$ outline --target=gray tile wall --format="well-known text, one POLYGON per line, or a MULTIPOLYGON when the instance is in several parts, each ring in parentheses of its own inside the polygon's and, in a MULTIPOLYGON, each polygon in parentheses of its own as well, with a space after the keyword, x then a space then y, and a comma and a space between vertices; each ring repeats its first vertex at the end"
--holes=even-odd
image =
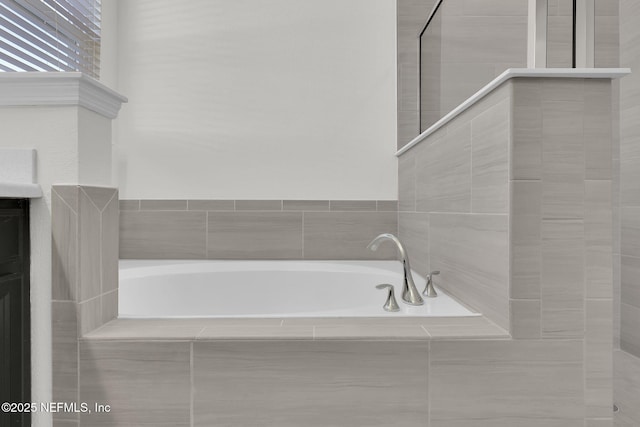
POLYGON ((614 398, 619 411, 615 416, 615 427, 634 427, 640 425, 640 408, 637 403, 640 402, 640 359, 624 351, 614 351, 614 398))
POLYGON ((508 258, 509 241, 508 228, 509 185, 508 172, 508 144, 510 140, 510 101, 511 85, 507 84, 464 113, 424 141, 401 156, 399 160, 399 233, 411 257, 412 267, 424 275, 433 269, 442 272, 436 279, 436 284, 488 316, 505 329, 509 327, 508 258))
POLYGON ((442 117, 508 68, 526 67, 527 35, 527 22, 528 4, 526 0, 493 0, 485 2, 475 2, 470 0, 456 1, 444 1, 442 7, 442 41, 441 74, 443 78, 440 83, 440 112, 442 117))
POLYGON ((342 200, 336 201, 318 200, 120 200, 120 258, 125 259, 353 259, 395 259, 394 247, 383 246, 376 253, 366 249, 367 244, 380 233, 397 233, 397 200, 342 200))
POLYGON ((159 342, 87 341, 80 344, 80 364, 81 368, 80 401, 110 403, 112 408, 110 413, 81 414, 81 426, 252 426, 386 426, 391 425, 424 426, 428 419, 427 392, 428 342, 277 341, 159 342))
MULTIPOLYGON (((620 348, 621 299, 620 292, 621 287, 620 230, 620 168, 620 134, 619 130, 620 110, 620 81, 614 81, 612 95, 612 113, 613 135, 612 141, 613 163, 604 165, 599 159, 609 155, 609 147, 599 146, 607 151, 599 153, 596 149, 590 150, 593 155, 591 159, 585 159, 587 163, 597 162, 601 167, 611 168, 613 173, 612 178, 613 191, 611 196, 613 205, 613 249, 614 255, 612 263, 614 278, 614 347, 620 348)), ((617 67, 621 65, 621 30, 635 31, 637 16, 629 9, 622 11, 622 3, 618 0, 595 0, 595 67, 617 67), (629 24, 625 29, 623 21, 627 21, 629 24)), ((572 2, 568 0, 549 0, 548 19, 548 67, 571 67, 571 20, 572 2)), ((597 121, 599 116, 593 116, 585 124, 585 132, 590 125, 601 126, 597 121)), ((626 2, 625 8, 633 7, 635 2, 626 2)), ((623 97, 628 97, 630 92, 623 92, 623 97)), ((593 135, 591 127, 586 136, 593 135)), ((632 66, 631 62, 622 66, 632 66)), ((626 82, 634 79, 626 77, 626 82)), ((592 258, 593 254, 588 254, 587 258, 592 258)), ((588 273, 587 280, 592 276, 588 273)))
POLYGON ((227 426, 250 425, 281 426, 387 426, 391 425, 422 426, 428 418, 427 393, 428 343, 358 342, 296 342, 194 343, 194 426, 227 426))
MULTIPOLYGON (((78 402, 78 337, 117 317, 118 261, 118 190, 113 188, 65 185, 52 187, 51 209, 52 221, 52 334, 53 398, 58 402, 78 402)), ((77 422, 77 414, 59 412, 52 415, 57 426, 67 422, 77 422)))
MULTIPOLYGON (((525 340, 433 339, 429 341, 341 339, 318 340, 289 338, 278 340, 209 338, 201 333, 199 339, 154 341, 91 340, 80 342, 80 400, 90 402, 108 402, 113 406, 110 414, 81 414, 82 426, 238 426, 242 425, 281 426, 366 426, 511 427, 515 425, 531 427, 583 427, 585 423, 583 360, 584 348, 581 340, 525 340)), ((586 421, 612 426, 610 417, 586 421)), ((455 329, 455 324, 441 324, 444 334, 455 329)))
POLYGON ((163 343, 159 342, 129 343, 107 342, 80 342, 80 401, 108 404, 112 407, 110 412, 80 414, 81 426, 162 426, 189 427, 191 408, 191 344, 187 342, 163 343))
MULTIPOLYGON (((609 80, 514 79, 452 121, 443 129, 400 157, 400 200, 399 229, 411 252, 425 258, 412 259, 412 265, 422 272, 441 270, 436 283, 508 329, 516 340, 576 340, 581 351, 577 355, 580 369, 584 368, 584 389, 577 389, 585 406, 587 419, 611 422, 612 381, 613 253, 612 168, 612 86, 609 80)), ((467 425, 455 415, 444 414, 441 425, 467 425)), ((581 419, 557 425, 581 425, 581 419)))
POLYGON ((430 427, 473 427, 477 426, 506 427, 518 426, 537 427, 583 427, 584 419, 582 352, 581 342, 564 340, 547 341, 535 340, 510 340, 506 341, 435 341, 431 343, 429 380, 430 394, 430 427))
POLYGON ((619 185, 620 221, 620 263, 619 267, 620 289, 618 296, 620 300, 620 348, 640 358, 640 335, 638 326, 640 325, 640 260, 640 144, 637 140, 640 136, 640 76, 636 71, 640 68, 640 29, 638 25, 640 18, 640 3, 629 0, 620 0, 620 66, 631 67, 634 72, 620 80, 620 147, 619 157, 620 179, 619 185))

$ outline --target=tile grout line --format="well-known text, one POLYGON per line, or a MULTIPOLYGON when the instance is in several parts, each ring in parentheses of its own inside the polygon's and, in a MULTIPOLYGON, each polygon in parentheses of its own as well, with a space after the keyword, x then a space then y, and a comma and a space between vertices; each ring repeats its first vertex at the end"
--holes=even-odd
POLYGON ((431 362, 432 357, 431 346, 431 342, 427 340, 427 379, 426 384, 427 390, 427 426, 431 426, 431 395, 430 391, 431 389, 430 385, 431 369, 432 371, 431 362))
MULTIPOLYGON (((78 335, 78 330, 75 337, 76 349, 76 377, 77 387, 76 394, 77 402, 81 402, 80 398, 81 396, 81 389, 80 384, 81 386, 80 375, 81 370, 80 367, 80 341, 78 335)), ((77 417, 78 427, 80 424, 80 419, 82 415, 78 413, 77 417)), ((53 386, 52 388, 52 395, 53 393, 53 386)), ((77 330, 77 324, 76 327, 77 330)))
MULTIPOLYGON (((104 316, 103 307, 103 302, 102 298, 104 293, 104 269, 103 260, 104 254, 103 250, 104 242, 103 221, 104 211, 98 210, 100 222, 99 229, 100 236, 99 241, 99 261, 100 265, 99 269, 100 275, 99 279, 100 283, 100 292, 99 290, 100 302, 98 312, 100 313, 99 324, 102 325, 104 316)), ((113 195, 109 202, 105 206, 105 210, 108 205, 113 199, 113 195)), ((116 192, 114 192, 115 197, 116 192)))
POLYGON ((117 189, 114 189, 114 193, 113 194, 109 200, 105 205, 104 207, 100 212, 102 213, 113 200, 118 193, 117 189))
POLYGON ((57 197, 61 200, 63 204, 67 206, 73 213, 77 215, 77 214, 76 210, 71 207, 57 191, 56 192, 55 186, 52 186, 52 193, 55 193, 57 197))
MULTIPOLYGON (((80 191, 85 194, 85 195, 90 202, 98 211, 100 213, 102 212, 97 206, 94 202, 92 198, 83 190, 84 186, 80 185, 78 185, 79 191, 80 191)), ((79 203, 79 198, 78 201, 79 203)))
MULTIPOLYGON (((493 213, 489 212, 483 213, 461 212, 437 211, 416 211, 414 212, 406 212, 409 213, 424 213, 432 215, 465 215, 470 216, 468 215, 477 216, 509 216, 509 212, 497 213, 493 213)), ((569 219, 574 221, 577 219, 569 219)))
MULTIPOLYGON (((118 319, 113 319, 109 321, 89 332, 94 333, 95 333, 103 329, 104 328, 113 321, 118 319)), ((82 334, 83 339, 84 337, 84 335, 86 334, 82 334)))
MULTIPOLYGON (((506 157, 507 168, 506 173, 506 199, 507 221, 506 233, 507 237, 507 278, 508 282, 507 287, 508 300, 507 325, 507 333, 513 338, 514 329, 512 320, 514 315, 511 302, 513 269, 512 263, 514 248, 512 243, 513 231, 512 227, 513 223, 514 210, 512 208, 513 204, 514 184, 511 179, 513 171, 513 153, 514 133, 513 129, 514 123, 514 85, 511 83, 508 89, 507 110, 507 124, 506 128, 507 132, 506 147, 507 154, 506 157)), ((538 322, 538 329, 540 326, 540 322, 538 322)), ((538 332, 537 336, 541 336, 538 332)))
MULTIPOLYGON (((475 116, 469 120, 469 136, 470 148, 469 153, 470 165, 469 188, 470 192, 469 207, 469 213, 473 213, 473 147, 474 149, 473 140, 473 123, 478 116, 475 116)), ((489 110, 484 111, 479 114, 481 115, 489 110)))
MULTIPOLYGON (((582 286, 583 294, 582 298, 583 320, 582 354, 583 352, 582 380, 584 397, 585 413, 588 409, 587 398, 587 391, 589 388, 587 382, 588 372, 587 368, 588 356, 588 344, 587 346, 589 328, 588 323, 589 317, 587 311, 587 280, 583 280, 582 286)), ((583 261, 582 265, 583 275, 586 279, 587 275, 587 253, 586 246, 587 234, 586 227, 582 226, 582 251, 583 261)), ((585 201, 583 197, 583 216, 585 216, 585 201)), ((611 371, 611 381, 613 381, 613 371, 611 371)), ((586 188, 584 188, 584 197, 586 197, 586 188)), ((611 337, 613 340, 613 332, 611 329, 611 337)), ((584 167, 586 171, 586 163, 584 167)))
POLYGON ((194 341, 190 341, 190 427, 194 427, 194 400, 195 396, 194 377, 194 341))
POLYGON ((425 326, 425 325, 420 324, 422 325, 419 325, 425 332, 430 339, 431 337, 431 335, 425 326))
MULTIPOLYGON (((85 300, 73 301, 68 301, 70 302, 74 302, 79 305, 82 304, 89 302, 101 297, 103 295, 101 294, 92 297, 85 300)), ((108 292, 111 293, 115 291, 116 290, 108 292)), ((64 301, 58 301, 61 302, 66 302, 64 301)))
POLYGON ((205 242, 204 255, 204 259, 208 259, 208 247, 209 245, 208 232, 209 212, 210 211, 205 211, 205 242))
POLYGON ((413 155, 411 168, 412 170, 411 172, 413 176, 413 210, 414 212, 418 212, 417 201, 417 170, 416 166, 417 162, 417 155, 414 153, 413 155))

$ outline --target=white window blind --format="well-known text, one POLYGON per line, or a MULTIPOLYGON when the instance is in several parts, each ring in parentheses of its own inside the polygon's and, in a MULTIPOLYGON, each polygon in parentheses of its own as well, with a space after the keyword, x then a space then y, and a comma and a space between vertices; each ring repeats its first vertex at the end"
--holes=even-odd
POLYGON ((80 71, 95 78, 99 78, 100 38, 100 12, 101 0, 0 0, 0 71, 80 71))

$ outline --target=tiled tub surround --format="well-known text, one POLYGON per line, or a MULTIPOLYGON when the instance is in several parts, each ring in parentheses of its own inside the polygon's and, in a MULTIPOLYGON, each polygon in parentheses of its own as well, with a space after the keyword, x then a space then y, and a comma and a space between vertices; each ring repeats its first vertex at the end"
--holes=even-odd
POLYGON ((80 343, 80 400, 112 403, 114 409, 108 414, 81 414, 81 426, 185 425, 210 426, 262 425, 267 426, 454 426, 576 426, 584 427, 583 376, 583 343, 579 340, 511 340, 503 330, 485 318, 386 319, 382 323, 375 319, 258 319, 117 320, 84 337, 80 343))
MULTIPOLYGON (((79 346, 79 401, 104 402, 118 409, 106 414, 84 414, 64 425, 101 426, 318 425, 355 426, 390 425, 442 427, 611 426, 611 284, 607 261, 611 255, 610 168, 604 160, 610 139, 609 80, 519 78, 508 81, 400 158, 400 201, 399 230, 417 269, 440 268, 440 287, 456 282, 449 290, 464 301, 486 309, 486 317, 417 319, 379 323, 372 319, 226 319, 114 320, 82 337, 79 346), (438 151, 438 162, 422 152, 421 145, 438 151), (481 291, 471 285, 474 278, 481 291)), ((60 328, 71 338, 77 326, 61 317, 60 328)), ((159 212, 192 213, 186 209, 159 212)))
MULTIPOLYGON (((610 79, 562 78, 519 77, 505 81, 461 114, 456 115, 413 147, 399 156, 399 234, 411 253, 421 253, 411 264, 418 271, 441 270, 439 285, 511 332, 514 347, 524 342, 535 342, 543 348, 561 343, 576 347, 582 385, 573 390, 573 396, 581 401, 573 415, 581 419, 574 424, 612 425, 612 204, 611 83, 610 79)), ((473 425, 475 413, 451 415, 462 425, 473 425)), ((514 425, 489 415, 487 425, 514 425)), ((563 384, 562 375, 548 383, 549 390, 563 384)), ((466 377, 467 384, 475 384, 479 377, 472 373, 466 377)), ((503 399, 513 395, 504 389, 503 399)))
MULTIPOLYGON (((482 317, 463 318, 363 319, 184 319, 116 320, 85 336, 80 343, 80 401, 111 403, 112 411, 108 414, 81 414, 81 426, 275 426, 384 426, 423 427, 429 424, 429 412, 443 418, 455 404, 454 388, 447 385, 447 380, 460 360, 448 361, 458 349, 448 348, 457 339, 461 345, 508 338, 504 330, 482 317), (430 409, 428 401, 432 381, 439 384, 430 395, 443 394, 430 409)), ((491 372, 506 371, 514 380, 525 357, 539 379, 533 388, 530 383, 513 385, 514 389, 532 389, 529 399, 537 406, 558 398, 558 408, 575 400, 562 395, 574 385, 549 393, 541 382, 565 370, 565 363, 579 367, 577 350, 558 343, 557 352, 549 356, 538 354, 534 343, 516 350, 507 346, 491 351, 475 363, 485 366, 489 401, 494 380, 491 372), (501 361, 510 357, 517 359, 505 368, 501 361)), ((458 356, 469 353, 462 348, 458 356)))
POLYGON ((397 200, 341 200, 337 201, 321 200, 120 200, 120 259, 396 259, 394 245, 383 245, 375 252, 366 249, 367 244, 380 233, 397 233, 397 200))
MULTIPOLYGON (((51 192, 52 238, 52 334, 53 402, 75 402, 78 398, 78 337, 117 317, 118 267, 118 191, 114 188, 68 185, 54 185, 51 192)), ((55 413, 54 420, 73 418, 73 414, 55 413)))

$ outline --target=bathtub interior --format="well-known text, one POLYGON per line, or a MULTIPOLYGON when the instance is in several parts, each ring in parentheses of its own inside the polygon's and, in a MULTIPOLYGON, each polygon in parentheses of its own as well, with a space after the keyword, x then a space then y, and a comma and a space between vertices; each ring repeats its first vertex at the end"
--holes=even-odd
MULTIPOLYGON (((423 306, 411 306, 401 301, 402 269, 398 261, 277 261, 121 260, 120 265, 119 318, 278 318, 301 317, 398 317, 407 316, 444 317, 481 316, 439 289, 437 298, 426 298, 423 306), (393 284, 400 312, 387 312, 382 307, 386 299, 387 291, 375 289, 376 285, 384 283, 393 284)), ((414 272, 414 279, 420 292, 426 282, 424 278, 414 272)))

